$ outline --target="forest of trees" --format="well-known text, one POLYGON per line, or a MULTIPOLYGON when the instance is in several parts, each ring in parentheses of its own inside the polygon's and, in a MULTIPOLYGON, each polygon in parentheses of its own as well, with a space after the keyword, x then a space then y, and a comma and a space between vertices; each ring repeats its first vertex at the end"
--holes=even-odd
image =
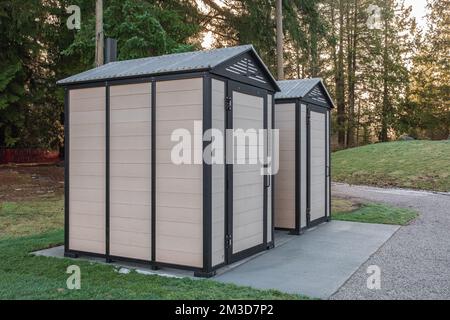
MULTIPOLYGON (((380 141, 387 141, 406 135, 419 139, 448 139, 450 134, 450 73, 449 66, 450 38, 450 0, 427 0, 427 28, 421 30, 403 0, 283 0, 284 70, 286 79, 313 77, 323 77, 337 105, 333 113, 333 131, 335 148, 345 148, 380 141)), ((56 149, 63 143, 63 91, 55 85, 56 80, 93 67, 95 51, 95 0, 39 0, 17 1, 0 0, 0 147, 40 147, 56 149), (68 15, 65 8, 77 4, 81 9, 81 30, 70 30, 65 26, 68 15)), ((212 35, 212 48, 252 43, 272 72, 276 74, 276 39, 275 0, 104 0, 104 28, 106 36, 118 39, 119 60, 201 49, 205 33, 212 35)))

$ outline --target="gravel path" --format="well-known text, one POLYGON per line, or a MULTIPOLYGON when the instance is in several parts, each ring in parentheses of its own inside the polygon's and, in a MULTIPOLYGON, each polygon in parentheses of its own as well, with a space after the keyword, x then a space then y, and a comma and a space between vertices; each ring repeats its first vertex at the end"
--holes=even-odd
POLYGON ((438 193, 393 189, 385 189, 361 186, 352 186, 345 184, 334 184, 332 189, 335 196, 357 198, 375 202, 382 202, 401 207, 411 208, 420 212, 420 216, 412 223, 399 229, 366 263, 362 265, 330 299, 450 299, 450 193, 438 193), (381 290, 368 290, 366 284, 368 276, 366 270, 369 265, 378 265, 381 269, 381 290))

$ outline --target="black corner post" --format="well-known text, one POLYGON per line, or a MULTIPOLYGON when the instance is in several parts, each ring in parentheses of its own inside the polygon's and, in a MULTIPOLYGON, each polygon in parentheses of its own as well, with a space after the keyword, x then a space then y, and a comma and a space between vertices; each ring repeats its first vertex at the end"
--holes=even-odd
MULTIPOLYGON (((197 271, 193 274, 197 277, 210 277, 214 276, 216 272, 212 269, 212 167, 211 163, 206 163, 203 156, 203 215, 203 268, 199 271, 197 271)), ((209 73, 203 73, 203 137, 205 137, 205 132, 212 128, 212 80, 209 73)), ((208 148, 210 141, 205 141, 205 138, 203 141, 203 151, 208 148)))
POLYGON ((328 207, 328 221, 331 221, 332 217, 330 216, 332 215, 331 210, 331 158, 331 109, 327 111, 328 122, 327 120, 328 125, 327 142, 327 158, 328 162, 327 169, 327 178, 328 188, 327 193, 328 199, 327 203, 328 207))
MULTIPOLYGON (((151 259, 152 263, 156 263, 156 83, 155 79, 152 79, 151 84, 151 259)), ((159 268, 153 264, 151 268, 155 270, 159 268)))
MULTIPOLYGON (((275 247, 275 179, 276 175, 272 172, 271 173, 271 241, 272 239, 270 246, 267 248, 271 249, 275 247)), ((269 123, 270 129, 273 130, 275 129, 275 93, 271 93, 271 123, 269 123)), ((273 165, 274 149, 274 145, 273 136, 272 134, 271 141, 271 154, 272 159, 271 160, 273 165)))
POLYGON ((310 189, 311 183, 311 108, 308 103, 306 111, 306 160, 307 158, 306 165, 306 174, 307 180, 306 187, 307 185, 306 204, 306 226, 309 227, 311 226, 311 187, 310 189))
POLYGON ((105 223, 105 258, 107 263, 112 262, 110 255, 110 86, 108 82, 105 82, 105 138, 106 136, 105 145, 105 175, 106 179, 105 184, 105 215, 106 219, 105 223))
POLYGON ((70 104, 69 106, 70 101, 69 96, 70 92, 68 88, 64 88, 64 255, 68 257, 76 257, 69 253, 69 193, 69 168, 70 154, 69 156, 70 149, 69 145, 70 141, 70 124, 69 126, 70 118, 70 104))
POLYGON ((301 235, 301 127, 301 104, 298 99, 295 102, 295 178, 295 197, 294 195, 295 203, 295 228, 289 233, 295 235, 301 235))

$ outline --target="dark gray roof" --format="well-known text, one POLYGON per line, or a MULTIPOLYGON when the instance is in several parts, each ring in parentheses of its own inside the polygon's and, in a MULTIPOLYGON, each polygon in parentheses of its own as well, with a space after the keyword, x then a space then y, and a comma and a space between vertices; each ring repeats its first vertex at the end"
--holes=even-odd
POLYGON ((277 82, 282 92, 275 93, 275 97, 277 99, 298 98, 302 98, 308 94, 317 84, 321 82, 321 78, 311 78, 307 79, 286 80, 278 81, 277 82))
POLYGON ((321 85, 326 95, 326 97, 329 101, 331 106, 334 107, 334 103, 325 86, 321 78, 306 78, 308 79, 303 79, 287 80, 277 81, 278 86, 280 87, 281 91, 275 94, 275 99, 287 99, 304 98, 309 93, 319 84, 321 85))
MULTIPOLYGON (((72 76, 56 82, 60 85, 119 78, 130 78, 135 77, 186 71, 193 71, 210 70, 226 61, 243 53, 251 51, 261 60, 258 56, 252 45, 242 45, 233 47, 174 54, 138 59, 113 62, 104 65, 72 76)), ((264 65, 269 76, 276 87, 276 81, 264 65)))

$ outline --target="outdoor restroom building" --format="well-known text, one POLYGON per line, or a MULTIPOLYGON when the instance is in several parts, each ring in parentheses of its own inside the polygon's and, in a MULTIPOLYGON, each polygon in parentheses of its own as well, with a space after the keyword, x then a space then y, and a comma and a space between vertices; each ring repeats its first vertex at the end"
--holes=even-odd
MULTIPOLYGON (((220 49, 176 54, 110 63, 57 82, 65 88, 65 132, 66 136, 65 197, 65 252, 66 256, 88 255, 102 257, 108 260, 125 260, 150 264, 153 268, 168 266, 193 270, 197 276, 212 276, 218 268, 273 246, 273 181, 270 176, 261 175, 261 165, 219 164, 174 164, 171 160, 171 151, 175 143, 170 139, 174 129, 183 128, 193 133, 195 123, 201 123, 203 133, 212 127, 221 130, 236 128, 273 129, 274 95, 280 88, 251 45, 220 49)), ((200 146, 202 153, 210 142, 202 140, 202 135, 195 135, 193 145, 200 146)))
POLYGON ((275 218, 274 222, 275 228, 287 230, 294 234, 299 234, 305 229, 330 220, 331 216, 331 169, 330 146, 331 111, 334 104, 320 77, 311 79, 287 80, 278 82, 281 91, 275 94, 275 128, 279 130, 279 171, 275 178, 276 182, 275 193, 275 218))

